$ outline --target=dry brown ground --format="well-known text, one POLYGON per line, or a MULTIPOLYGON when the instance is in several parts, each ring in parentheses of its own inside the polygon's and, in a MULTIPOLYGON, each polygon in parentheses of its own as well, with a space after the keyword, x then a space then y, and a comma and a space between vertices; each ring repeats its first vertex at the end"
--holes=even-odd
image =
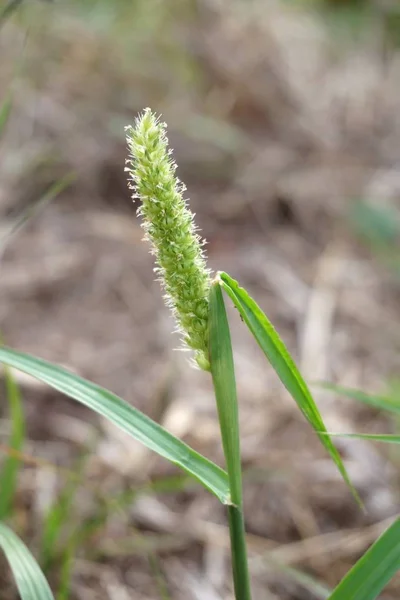
MULTIPOLYGON (((210 264, 240 280, 269 315, 309 381, 325 380, 379 392, 399 370, 399 286, 394 274, 355 238, 346 215, 354 199, 364 197, 382 205, 399 206, 400 54, 386 51, 378 30, 355 45, 333 39, 314 16, 274 2, 244 8, 240 2, 203 0, 184 10, 181 3, 149 3, 150 9, 140 8, 118 39, 104 26, 56 7, 34 7, 22 23, 10 22, 0 33, 0 81, 2 92, 12 78, 15 93, 14 112, 0 147, 0 226, 6 231, 14 216, 35 200, 50 183, 72 169, 76 181, 10 241, 1 264, 0 329, 9 345, 60 363, 118 393, 209 457, 222 461, 212 389, 207 376, 189 368, 171 333, 173 326, 153 277, 151 260, 125 186, 123 126, 148 103, 168 120, 174 152, 208 245, 210 264), (24 63, 15 77, 15 60, 22 55, 24 63)), ((74 600, 162 598, 208 600, 231 598, 227 531, 222 508, 197 487, 186 483, 181 491, 150 492, 145 486, 176 471, 113 428, 66 399, 21 376, 29 432, 13 524, 34 552, 38 547, 44 515, 77 467, 77 457, 90 450, 60 545, 75 531, 133 484, 142 491, 121 510, 110 507, 110 517, 76 549, 71 596, 74 600)), ((255 599, 300 600, 317 597, 281 566, 297 567, 333 587, 399 510, 399 453, 366 442, 338 440, 346 464, 368 510, 363 516, 312 433, 232 310, 232 325, 240 400, 247 525, 255 599)), ((379 432, 392 427, 378 412, 314 390, 329 430, 379 432)), ((397 577, 381 597, 390 600, 398 598, 400 582, 397 577)), ((7 445, 7 419, 0 421, 1 444, 7 445)), ((55 587, 59 574, 57 563, 49 573, 55 587)))

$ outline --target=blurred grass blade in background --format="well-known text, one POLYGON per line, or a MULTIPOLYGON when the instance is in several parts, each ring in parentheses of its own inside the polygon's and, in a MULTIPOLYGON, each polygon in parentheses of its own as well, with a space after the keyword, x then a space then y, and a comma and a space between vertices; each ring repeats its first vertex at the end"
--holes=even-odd
POLYGON ((15 220, 9 227, 5 234, 0 239, 0 251, 4 250, 5 246, 11 237, 17 233, 41 210, 53 200, 62 192, 75 180, 75 173, 69 173, 51 185, 46 192, 35 201, 28 205, 26 209, 21 212, 15 220))
MULTIPOLYGON (((65 549, 60 547, 60 540, 65 526, 70 532, 73 516, 73 507, 76 494, 80 486, 84 483, 85 477, 85 467, 91 455, 89 444, 83 453, 79 458, 78 463, 73 471, 74 477, 70 478, 66 483, 58 496, 47 512, 42 525, 40 562, 45 573, 56 560, 60 554, 65 554, 65 549)), ((71 555, 70 561, 71 563, 73 558, 71 555)))
POLYGON ((330 432, 324 435, 338 437, 361 439, 380 442, 392 444, 400 444, 400 435, 388 434, 379 434, 357 433, 348 433, 330 432))
POLYGON ((277 562, 269 557, 266 560, 267 565, 275 571, 279 571, 286 575, 288 579, 299 585, 303 589, 311 593, 316 600, 327 600, 332 592, 327 586, 315 577, 296 568, 277 562))
POLYGON ((12 570, 21 599, 22 600, 54 600, 53 595, 45 578, 37 563, 25 545, 14 532, 1 522, 0 524, 0 545, 4 552, 8 562, 12 570))
MULTIPOLYGON (((25 425, 24 416, 21 399, 20 390, 9 368, 4 366, 4 378, 6 394, 8 402, 11 425, 11 434, 9 444, 10 449, 19 452, 22 450, 25 436, 25 425)), ((10 455, 6 459, 0 473, 0 519, 4 519, 9 513, 12 508, 13 501, 17 485, 17 478, 21 463, 20 459, 14 455, 10 455)))
POLYGON ((342 396, 359 401, 378 409, 400 415, 400 398, 396 398, 395 396, 388 396, 369 394, 359 390, 340 386, 335 384, 322 382, 323 383, 317 383, 318 386, 342 396))
POLYGON ((0 362, 4 363, 28 374, 83 404, 109 420, 148 448, 180 467, 195 477, 223 503, 229 503, 229 486, 226 472, 203 456, 199 454, 148 417, 111 392, 97 385, 48 362, 17 351, 0 347, 0 362))
POLYGON ((59 585, 56 596, 56 600, 68 600, 70 593, 72 573, 75 555, 76 548, 75 543, 75 538, 72 538, 67 545, 65 549, 61 558, 61 567, 60 572, 59 585))
POLYGON ((4 130, 9 118, 11 112, 12 104, 12 98, 11 93, 8 93, 5 98, 2 102, 0 106, 0 136, 1 136, 4 130))
POLYGON ((239 284, 226 273, 220 272, 220 276, 225 290, 238 310, 241 316, 253 335, 282 382, 297 404, 304 416, 312 426, 338 468, 343 478, 349 487, 358 503, 362 506, 362 503, 350 480, 342 460, 338 451, 328 436, 320 434, 327 431, 319 410, 304 380, 280 337, 269 320, 257 304, 239 284))
POLYGON ((5 23, 13 14, 16 10, 22 4, 24 0, 9 0, 1 11, 0 14, 0 29, 5 23))
POLYGON ((341 582, 335 589, 328 600, 375 600, 386 585, 400 568, 400 518, 397 518, 394 522, 378 539, 347 574, 341 582))

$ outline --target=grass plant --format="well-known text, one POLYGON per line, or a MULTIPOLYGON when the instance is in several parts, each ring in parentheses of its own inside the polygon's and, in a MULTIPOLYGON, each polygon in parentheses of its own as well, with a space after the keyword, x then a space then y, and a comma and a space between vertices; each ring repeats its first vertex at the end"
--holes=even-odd
MULTIPOLYGON (((226 273, 220 272, 213 275, 207 267, 203 241, 200 237, 184 196, 185 188, 175 175, 176 167, 169 148, 165 125, 147 108, 127 130, 129 153, 127 168, 135 196, 140 199, 139 214, 157 264, 156 270, 164 290, 167 305, 172 309, 185 350, 190 352, 194 362, 207 376, 212 378, 225 458, 225 470, 200 454, 112 392, 48 362, 10 348, 0 347, 0 362, 30 375, 84 405, 106 418, 128 434, 196 479, 225 506, 230 531, 233 585, 236 600, 251 600, 251 588, 247 556, 243 500, 238 403, 232 346, 223 293, 231 300, 272 367, 321 441, 357 501, 361 502, 349 479, 341 457, 332 441, 313 397, 284 343, 262 310, 243 288, 226 273)), ((358 562, 328 598, 332 600, 374 600, 400 566, 400 521, 398 518, 358 562)), ((6 525, 0 524, 0 543, 12 568, 22 600, 49 600, 54 597, 40 569, 21 541, 6 525)), ((58 598, 67 598, 73 544, 66 549, 65 583, 58 598)), ((72 496, 67 493, 60 509, 69 511, 72 496)), ((59 526, 59 514, 50 520, 51 545, 53 541, 53 521, 59 526)))

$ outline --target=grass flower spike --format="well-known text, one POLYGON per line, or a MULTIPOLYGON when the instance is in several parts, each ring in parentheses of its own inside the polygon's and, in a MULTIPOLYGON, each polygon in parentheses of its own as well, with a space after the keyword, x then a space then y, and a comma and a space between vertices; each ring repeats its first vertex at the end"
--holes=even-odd
POLYGON ((197 364, 204 370, 210 370, 208 351, 208 320, 210 280, 210 272, 206 266, 203 248, 204 243, 196 231, 192 213, 188 208, 183 195, 186 189, 175 175, 176 165, 171 157, 166 134, 166 126, 147 108, 136 120, 133 127, 127 126, 127 138, 130 155, 127 170, 130 175, 130 185, 141 202, 138 212, 143 218, 143 227, 152 246, 152 252, 155 256, 160 280, 165 290, 166 303, 172 310, 186 346, 194 351, 197 364))

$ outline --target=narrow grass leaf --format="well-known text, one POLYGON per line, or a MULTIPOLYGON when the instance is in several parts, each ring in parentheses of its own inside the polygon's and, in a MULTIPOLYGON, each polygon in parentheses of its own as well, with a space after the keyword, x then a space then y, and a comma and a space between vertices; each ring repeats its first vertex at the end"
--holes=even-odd
POLYGON ((160 479, 137 486, 132 486, 128 489, 117 493, 111 497, 106 497, 103 495, 97 497, 97 503, 93 516, 88 517, 80 526, 78 530, 74 530, 71 536, 70 544, 76 547, 80 547, 89 541, 92 536, 99 534, 106 524, 109 518, 115 515, 122 514, 130 507, 138 496, 142 494, 169 493, 176 493, 185 489, 189 488, 190 484, 197 483, 194 479, 186 474, 180 474, 176 476, 161 477, 160 479))
POLYGON ((400 568, 400 517, 394 521, 394 522, 378 539, 347 574, 341 582, 335 589, 328 600, 375 600, 386 585, 400 568))
POLYGON ((60 578, 59 585, 56 596, 56 600, 66 600, 70 597, 72 573, 74 561, 75 551, 76 549, 75 544, 75 540, 76 539, 72 538, 67 545, 63 553, 61 560, 60 578))
POLYGON ((320 433, 327 431, 324 422, 308 387, 283 342, 267 317, 256 303, 240 285, 225 272, 219 274, 224 289, 231 299, 251 332, 284 385, 296 402, 300 410, 316 432, 324 446, 337 466, 339 471, 359 504, 362 505, 358 495, 351 482, 339 453, 329 437, 320 433))
POLYGON ((150 551, 148 554, 148 559, 151 571, 152 571, 154 582, 158 591, 158 596, 160 600, 173 600, 169 592, 168 585, 165 575, 161 566, 159 558, 155 552, 150 551))
POLYGON ((218 277, 211 285, 209 300, 209 353, 211 370, 219 418, 221 433, 229 480, 232 505, 228 507, 228 518, 230 534, 233 579, 234 583, 235 598, 242 600, 251 600, 251 595, 244 521, 243 515, 241 462, 238 413, 238 407, 231 338, 220 281, 218 277))
MULTIPOLYGON (((9 368, 5 367, 4 372, 5 387, 8 404, 11 423, 11 434, 9 443, 9 447, 14 451, 18 453, 22 451, 25 437, 25 425, 24 416, 19 388, 9 368)), ((17 485, 18 474, 21 464, 20 459, 15 455, 10 454, 6 459, 0 474, 0 519, 4 519, 9 514, 14 498, 17 485)))
POLYGON ((109 420, 144 445, 195 477, 223 503, 229 503, 229 487, 227 473, 215 464, 196 452, 191 448, 139 411, 111 392, 89 381, 75 375, 55 365, 34 357, 5 347, 0 347, 0 362, 7 364, 30 375, 83 404, 109 420))
POLYGON ((53 595, 45 578, 37 563, 25 545, 15 533, 2 523, 0 523, 0 545, 12 570, 21 599, 22 600, 54 600, 53 595))
POLYGON ((332 591, 325 585, 316 578, 296 568, 288 566, 270 559, 270 557, 266 557, 266 564, 274 568, 274 570, 278 570, 285 574, 290 579, 308 591, 313 594, 313 596, 319 600, 327 600, 332 591))
POLYGON ((221 287, 219 281, 213 283, 210 290, 209 331, 209 347, 211 368, 219 419, 222 440, 231 490, 231 499, 233 504, 241 505, 241 467, 237 396, 231 340, 228 322, 221 287))
POLYGON ((323 382, 316 384, 317 386, 342 396, 359 401, 378 409, 400 415, 400 398, 395 398, 395 397, 372 394, 368 394, 358 389, 348 388, 330 383, 323 382))
POLYGON ((75 497, 80 485, 84 483, 84 469, 87 462, 91 455, 89 446, 79 458, 74 472, 74 476, 67 481, 59 496, 46 514, 42 527, 40 561, 44 571, 47 572, 50 567, 58 556, 60 549, 58 543, 65 527, 70 528, 73 516, 72 511, 75 497))
POLYGON ((357 433, 340 433, 336 432, 334 433, 330 432, 322 435, 327 435, 336 437, 340 437, 361 439, 374 441, 392 444, 400 444, 400 435, 388 434, 379 434, 357 433))

